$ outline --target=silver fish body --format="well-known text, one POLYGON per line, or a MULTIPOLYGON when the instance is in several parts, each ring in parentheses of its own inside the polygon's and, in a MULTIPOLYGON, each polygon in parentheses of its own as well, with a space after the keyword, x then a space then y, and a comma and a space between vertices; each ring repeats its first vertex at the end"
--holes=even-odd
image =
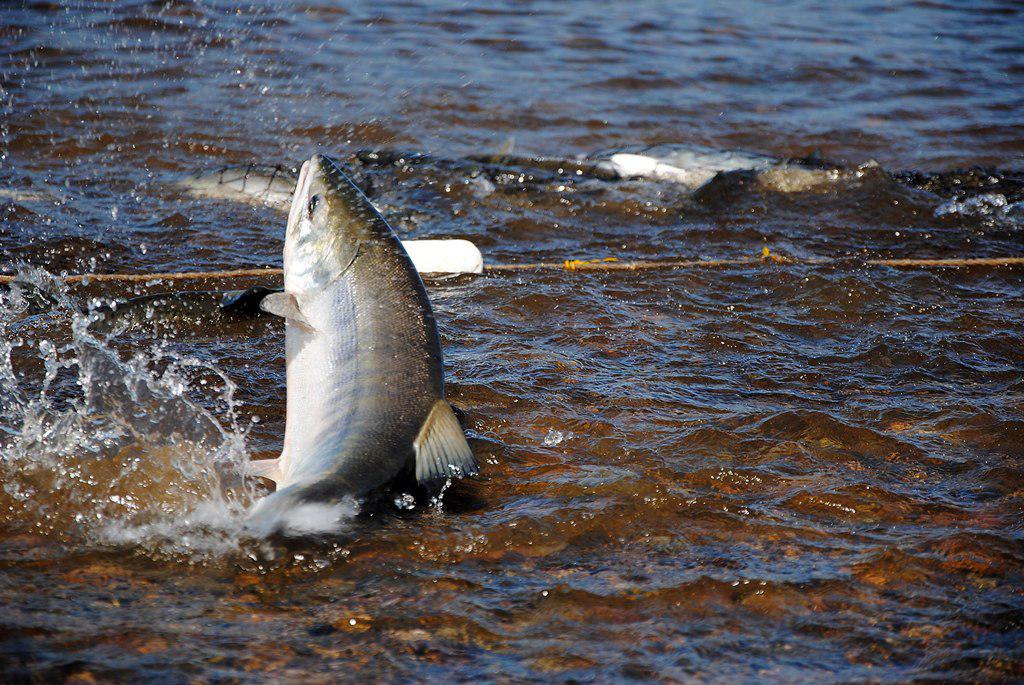
POLYGON ((433 313, 423 283, 397 237, 371 204, 331 160, 319 154, 304 164, 294 194, 285 245, 285 291, 265 298, 263 308, 286 318, 287 418, 283 452, 279 459, 257 464, 258 471, 276 480, 279 490, 257 504, 252 517, 264 531, 286 528, 305 530, 305 522, 294 520, 296 511, 339 505, 345 498, 362 496, 408 470, 422 483, 476 472, 476 465, 457 420, 445 400, 441 346, 433 313))

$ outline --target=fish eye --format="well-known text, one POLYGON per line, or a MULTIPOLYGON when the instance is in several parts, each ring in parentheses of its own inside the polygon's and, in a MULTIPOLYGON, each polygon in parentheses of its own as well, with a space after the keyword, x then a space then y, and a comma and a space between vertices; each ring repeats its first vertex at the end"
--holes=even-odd
POLYGON ((309 198, 307 206, 307 211, 310 218, 312 218, 313 215, 320 202, 320 195, 318 194, 309 198))

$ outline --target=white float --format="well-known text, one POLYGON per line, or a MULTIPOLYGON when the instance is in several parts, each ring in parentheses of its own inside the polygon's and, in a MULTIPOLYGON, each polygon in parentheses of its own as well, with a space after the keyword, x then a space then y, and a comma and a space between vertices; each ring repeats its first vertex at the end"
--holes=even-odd
POLYGON ((479 274, 483 272, 483 257, 477 246, 468 240, 458 239, 448 240, 406 240, 401 242, 418 272, 428 274, 451 274, 468 273, 479 274))

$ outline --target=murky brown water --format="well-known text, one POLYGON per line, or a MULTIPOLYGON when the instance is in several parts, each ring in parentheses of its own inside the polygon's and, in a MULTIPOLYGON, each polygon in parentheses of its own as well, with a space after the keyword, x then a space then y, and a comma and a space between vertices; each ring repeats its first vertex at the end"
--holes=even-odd
MULTIPOLYGON (((270 546, 235 541, 236 500, 221 498, 209 475, 216 466, 277 455, 284 429, 283 334, 276 321, 144 312, 110 340, 74 327, 69 302, 35 315, 5 299, 2 330, 13 361, 0 365, 0 522, 0 680, 327 681, 348 680, 613 681, 1015 680, 1024 677, 1024 334, 1024 273, 1018 269, 898 270, 851 263, 840 266, 759 265, 706 270, 594 274, 542 272, 429 281, 444 340, 451 401, 463 408, 482 474, 447 491, 442 506, 381 503, 334 540, 270 546)), ((293 163, 321 148, 343 159, 404 237, 467 236, 494 262, 573 258, 739 257, 770 250, 796 256, 958 257, 1023 254, 1020 187, 986 171, 978 189, 937 194, 873 172, 795 194, 724 178, 694 196, 668 182, 482 179, 457 164, 365 165, 354 156, 360 148, 389 147, 454 159, 495 151, 511 136, 520 154, 570 156, 606 148, 670 142, 752 150, 778 157, 820 154, 851 166, 875 159, 887 170, 1021 169, 1024 150, 1024 20, 1016 3, 736 3, 708 10, 669 2, 557 4, 504 0, 485 9, 423 0, 342 7, 309 3, 13 3, 0 8, 1 261, 69 271, 161 271, 279 264, 284 218, 274 210, 186 196, 172 181, 191 169, 255 161, 293 163)), ((136 290, 93 284, 75 296, 128 297, 136 290)))

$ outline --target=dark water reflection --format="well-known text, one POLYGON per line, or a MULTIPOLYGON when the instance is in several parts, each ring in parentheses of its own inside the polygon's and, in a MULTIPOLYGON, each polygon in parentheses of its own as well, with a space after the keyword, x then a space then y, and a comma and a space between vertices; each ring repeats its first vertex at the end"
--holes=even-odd
MULTIPOLYGON (((480 478, 454 486, 442 508, 385 506, 335 542, 290 547, 268 562, 247 549, 200 557, 165 553, 149 541, 111 547, 41 530, 40 521, 5 514, 0 540, 0 663, 5 680, 421 680, 658 680, 763 681, 948 679, 1013 680, 1023 676, 1024 490, 1024 290, 1019 269, 915 270, 759 265, 708 271, 601 274, 539 273, 432 281, 428 285, 444 335, 451 399, 466 410, 472 443, 484 467, 480 478)), ((277 212, 185 197, 167 181, 191 168, 257 160, 293 162, 321 147, 356 165, 355 149, 383 145, 455 157, 496 150, 510 136, 522 154, 567 155, 620 145, 671 142, 745 148, 781 157, 813 152, 854 165, 875 158, 887 169, 1020 168, 1024 145, 1024 21, 1015 3, 823 3, 815 1, 703 7, 666 2, 557 4, 507 1, 481 9, 454 2, 318 3, 12 3, 0 9, 2 257, 59 270, 144 271, 279 264, 283 220, 277 212)), ((403 236, 468 236, 495 262, 590 257, 751 256, 763 247, 798 256, 973 256, 1021 254, 1020 220, 996 211, 937 211, 948 198, 873 177, 794 195, 720 182, 695 197, 662 182, 483 189, 454 169, 358 169, 403 236)), ((172 348, 214 365, 236 383, 241 423, 259 415, 245 442, 251 457, 274 456, 284 429, 283 335, 273 322, 160 322, 151 323, 172 348)), ((154 329, 144 323, 117 343, 125 354, 150 345, 154 329)), ((29 321, 28 337, 59 339, 59 322, 29 321)))

